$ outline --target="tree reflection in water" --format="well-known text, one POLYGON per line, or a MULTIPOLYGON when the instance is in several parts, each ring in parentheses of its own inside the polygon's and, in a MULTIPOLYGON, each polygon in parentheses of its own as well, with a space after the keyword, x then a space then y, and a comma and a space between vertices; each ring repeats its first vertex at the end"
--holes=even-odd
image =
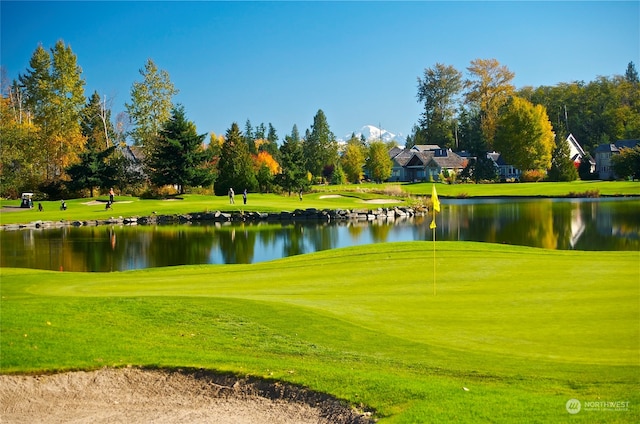
MULTIPOLYGON (((0 265, 4 267, 20 267, 56 270, 104 272, 190 264, 254 263, 323 250, 363 244, 432 239, 429 220, 423 217, 393 221, 295 222, 272 222, 206 225, 69 227, 43 230, 28 229, 2 232, 0 265)), ((442 212, 438 215, 437 240, 493 242, 556 249, 599 250, 640 250, 640 199, 595 199, 471 200, 442 200, 442 212)))

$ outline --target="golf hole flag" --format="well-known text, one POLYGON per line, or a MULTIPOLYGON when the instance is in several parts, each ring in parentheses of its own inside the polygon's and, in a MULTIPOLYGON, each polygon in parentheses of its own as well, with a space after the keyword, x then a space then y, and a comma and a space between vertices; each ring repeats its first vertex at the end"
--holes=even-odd
POLYGON ((432 196, 431 198, 432 202, 433 216, 432 221, 430 225, 430 229, 435 229, 436 227, 436 222, 435 220, 436 212, 440 212, 440 204, 437 193, 435 185, 436 184, 432 185, 432 196))
POLYGON ((432 221, 430 225, 430 229, 432 229, 433 237, 433 283, 434 297, 436 294, 436 252, 435 248, 436 226, 436 213, 440 212, 441 208, 436 189, 435 184, 432 184, 432 198, 431 196, 432 203, 432 212, 433 216, 432 221))

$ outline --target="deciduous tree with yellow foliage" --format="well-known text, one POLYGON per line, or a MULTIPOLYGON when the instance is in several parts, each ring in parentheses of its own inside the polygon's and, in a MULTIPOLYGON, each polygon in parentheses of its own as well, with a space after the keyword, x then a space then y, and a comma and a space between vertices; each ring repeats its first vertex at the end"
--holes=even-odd
POLYGON ((503 110, 497 122, 497 128, 494 143, 494 148, 503 154, 506 161, 523 171, 532 170, 545 171, 550 168, 555 136, 545 108, 540 105, 534 105, 524 98, 513 97, 503 110))

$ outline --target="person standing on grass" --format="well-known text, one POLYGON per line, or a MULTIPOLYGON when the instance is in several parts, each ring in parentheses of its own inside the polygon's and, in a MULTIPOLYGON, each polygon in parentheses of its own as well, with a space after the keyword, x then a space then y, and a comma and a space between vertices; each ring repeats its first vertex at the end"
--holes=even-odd
POLYGON ((247 200, 247 189, 244 189, 243 194, 243 202, 246 206, 247 200))
POLYGON ((110 188, 109 195, 109 202, 112 203, 114 202, 114 192, 113 188, 110 188))
POLYGON ((230 188, 229 191, 229 198, 230 204, 234 204, 234 192, 233 188, 230 188))

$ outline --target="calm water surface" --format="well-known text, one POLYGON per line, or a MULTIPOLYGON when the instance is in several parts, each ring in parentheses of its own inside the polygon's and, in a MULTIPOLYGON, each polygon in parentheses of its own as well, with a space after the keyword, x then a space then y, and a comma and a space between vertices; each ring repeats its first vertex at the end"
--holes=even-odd
MULTIPOLYGON (((253 263, 328 249, 374 243, 433 239, 428 216, 391 221, 322 223, 315 222, 206 225, 69 227, 56 229, 7 231, 1 233, 1 266, 73 271, 114 271, 188 264, 212 264, 253 263)), ((437 218, 436 240, 476 241, 559 249, 592 250, 640 250, 640 200, 636 199, 599 199, 471 200, 442 200, 442 211, 437 218)))

